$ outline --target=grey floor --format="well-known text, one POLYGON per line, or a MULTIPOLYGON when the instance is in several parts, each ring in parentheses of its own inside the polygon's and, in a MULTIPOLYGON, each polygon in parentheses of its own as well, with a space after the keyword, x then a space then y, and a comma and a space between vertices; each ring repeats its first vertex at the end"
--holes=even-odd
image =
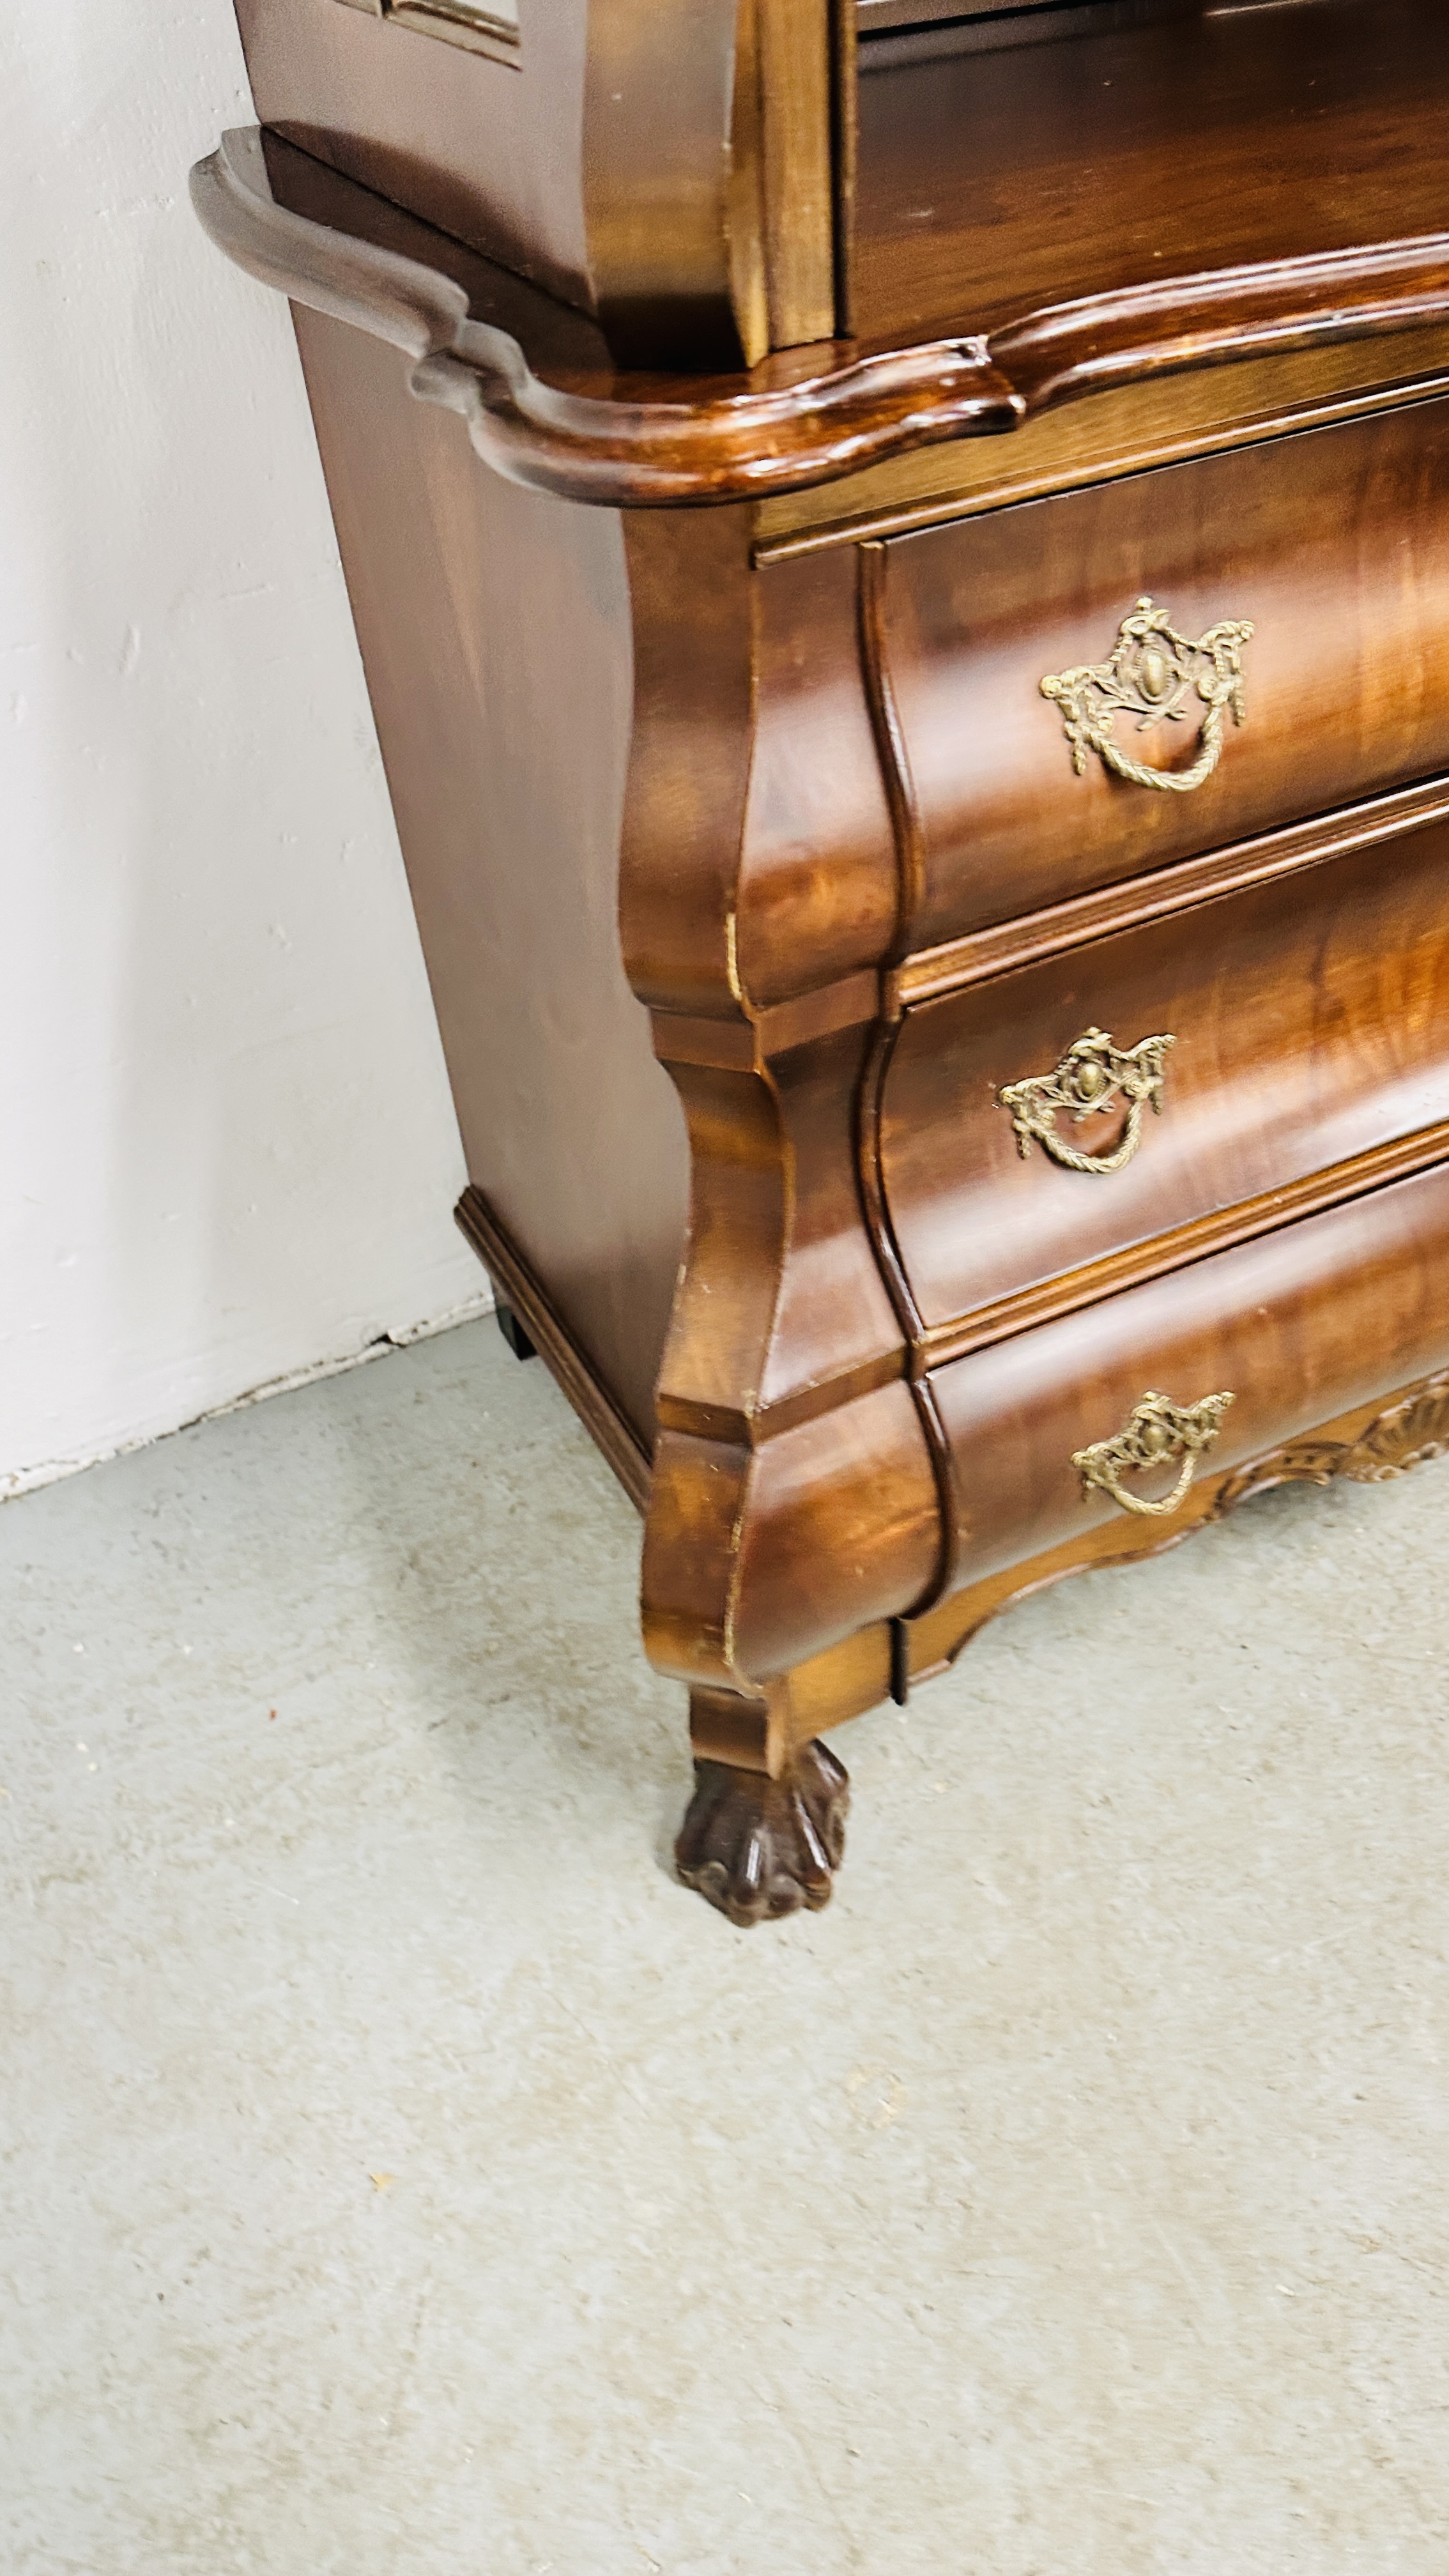
POLYGON ((635 1649, 638 1526, 538 1365, 518 1367, 488 1322, 164 1444, 0 1511, 4 2079, 0 2558, 6 2576, 746 2576, 1288 2576, 1443 2576, 1449 2561, 1449 1682, 1449 1466, 1388 1488, 1277 1495, 1150 1568, 1069 1584, 997 1623, 950 1678, 837 1738, 856 1782, 848 1866, 827 1914, 741 1935, 671 1883, 665 1857, 687 1784, 680 1699, 635 1649))

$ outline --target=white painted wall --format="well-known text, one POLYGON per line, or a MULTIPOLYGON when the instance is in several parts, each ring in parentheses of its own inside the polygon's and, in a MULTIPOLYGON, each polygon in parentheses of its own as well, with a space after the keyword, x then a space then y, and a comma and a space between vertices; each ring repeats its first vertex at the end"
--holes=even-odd
POLYGON ((478 1296, 483 1278, 450 1222, 461 1158, 286 307, 226 265, 196 227, 185 192, 188 166, 251 108, 229 0, 6 0, 0 12, 0 1494, 160 1433, 257 1387, 438 1320, 478 1296))

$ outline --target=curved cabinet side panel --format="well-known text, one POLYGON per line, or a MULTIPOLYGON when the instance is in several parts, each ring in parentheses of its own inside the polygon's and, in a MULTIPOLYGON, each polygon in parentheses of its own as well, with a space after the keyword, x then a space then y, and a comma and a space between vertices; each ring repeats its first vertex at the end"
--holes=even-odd
POLYGON ((735 905, 750 768, 755 690, 750 511, 732 507, 693 513, 626 512, 623 519, 633 617, 634 691, 633 743, 623 830, 620 929, 626 973, 637 996, 657 1009, 743 1021, 734 957, 735 905))
POLYGON ((940 1553, 940 1512, 935 1474, 910 1389, 902 1383, 880 1388, 757 1449, 666 1431, 660 1433, 644 1558, 644 1633, 655 1667, 682 1680, 748 1696, 876 1623, 907 1612, 932 1585, 940 1553))
POLYGON ((653 1438, 653 1392, 686 1224, 687 1154, 682 1117, 619 962, 616 920, 619 835, 628 762, 632 677, 628 590, 618 518, 527 493, 484 470, 455 418, 412 400, 392 349, 347 326, 299 309, 298 332, 358 634, 462 1132, 469 1178, 548 1292, 585 1360, 648 1448, 653 1438))
POLYGON ((939 1487, 912 1391, 903 1383, 884 1387, 768 1443, 756 1455, 739 1529, 733 1645, 736 1667, 757 1683, 821 1654, 874 1621, 903 1614, 931 1590, 940 1559, 939 1487))
POLYGON ((691 1211, 684 1262, 656 1400, 660 1427, 644 1561, 644 1625, 652 1659, 697 1688, 752 1702, 743 1741, 781 1677, 917 1603, 930 1590, 943 1548, 938 1474, 860 1191, 856 1108, 880 1013, 879 962, 892 940, 898 909, 896 849, 858 657, 853 558, 786 566, 768 580, 750 570, 743 513, 629 523, 638 680, 622 907, 632 978, 655 1007, 655 1046, 680 1088, 691 1136, 691 1211), (681 598, 697 603, 693 635, 680 635, 681 598))
POLYGON ((842 548, 762 568, 757 577, 757 707, 738 901, 737 955, 740 979, 752 1002, 762 1008, 874 966, 890 949, 898 906, 896 841, 862 677, 858 629, 857 548, 842 548))

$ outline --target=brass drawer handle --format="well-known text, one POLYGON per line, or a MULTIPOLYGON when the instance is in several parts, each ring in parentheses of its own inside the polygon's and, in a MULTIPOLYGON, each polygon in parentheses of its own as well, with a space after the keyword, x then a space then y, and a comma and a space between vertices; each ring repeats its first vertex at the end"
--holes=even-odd
POLYGON ((1040 682, 1041 695, 1061 706, 1076 775, 1085 774, 1088 752, 1093 750, 1120 779, 1151 789, 1179 794, 1192 793, 1210 778, 1221 756, 1227 709, 1240 727, 1245 719, 1242 649, 1255 633, 1252 622, 1222 622, 1194 643, 1178 634, 1150 597, 1142 597, 1122 624, 1114 651, 1107 662, 1046 677, 1040 682), (1136 715, 1139 731, 1160 721, 1183 722, 1183 701, 1193 687, 1205 710, 1198 756, 1188 769, 1162 771, 1132 759, 1113 739, 1118 714, 1136 715))
POLYGON ((1050 1074, 1009 1085, 999 1091, 998 1102, 1010 1112, 1021 1158, 1029 1161, 1033 1142, 1040 1143, 1049 1156, 1066 1169, 1089 1174, 1111 1174, 1123 1168, 1135 1155, 1141 1140, 1144 1108, 1162 1113, 1165 1053, 1177 1040, 1170 1034, 1148 1037, 1129 1050, 1119 1049, 1110 1034, 1093 1026, 1075 1040, 1050 1074), (1066 1113, 1078 1122, 1109 1107, 1115 1093, 1128 1102, 1127 1123, 1120 1141, 1109 1153, 1088 1156, 1070 1145, 1055 1130, 1058 1113, 1066 1113))
POLYGON ((1192 1483, 1198 1459, 1217 1439, 1224 1413, 1235 1399, 1230 1391, 1208 1396, 1192 1407, 1182 1407, 1154 1391, 1141 1397, 1122 1433, 1073 1454, 1072 1463, 1081 1477, 1084 1500, 1095 1486, 1105 1492, 1124 1510, 1138 1516, 1167 1517, 1179 1509, 1192 1483), (1171 1495, 1157 1502, 1146 1500, 1125 1489, 1120 1480, 1123 1475, 1160 1466, 1181 1456, 1182 1470, 1171 1495))

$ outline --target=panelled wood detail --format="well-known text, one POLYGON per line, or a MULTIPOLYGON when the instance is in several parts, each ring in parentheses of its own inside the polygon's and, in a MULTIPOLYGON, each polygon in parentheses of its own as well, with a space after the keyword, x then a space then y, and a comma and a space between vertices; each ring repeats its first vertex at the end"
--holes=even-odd
POLYGON ((880 962, 891 950, 900 911, 896 839, 861 674, 856 568, 849 556, 820 557, 765 578, 751 567, 749 520, 714 512, 678 524, 641 516, 627 525, 636 637, 634 752, 624 839, 621 921, 630 981, 652 1009, 656 1050, 675 1081, 691 1132, 692 1197, 687 1242, 657 1396, 659 1430, 644 1560, 645 1633, 653 1660, 692 1685, 697 1744, 715 1758, 776 1771, 799 1736, 789 1675, 834 1653, 859 1678, 846 1647, 856 1631, 880 1632, 867 1669, 889 1679, 888 1620, 936 1595, 942 1566, 941 1439, 932 1442, 933 1400, 907 1383, 906 1341, 861 1215, 856 1104, 876 1047, 880 962), (687 631, 676 613, 681 591, 695 606, 687 631))
MULTIPOLYGON (((931 1343, 944 1352, 959 1330, 982 1339, 980 1309, 1030 1303, 1053 1286, 1080 1300, 1094 1264, 1158 1266, 1245 1224, 1252 1232, 1368 1183, 1385 1151, 1409 1168, 1436 1160, 1449 1114, 1449 829, 1442 823, 1399 840, 1321 859, 1309 878, 1289 873, 919 1003, 907 1010, 881 1100, 883 1184, 895 1240, 931 1343), (1142 1120, 1138 1150, 1120 1170, 1096 1174, 1063 1169, 1035 1146, 1024 1160, 1003 1087, 1046 1072, 1078 1034, 1095 1026, 1131 1043, 1151 1031, 1171 1032, 1158 1113, 1142 1120)), ((1121 1139, 1123 1106, 1107 1104, 1056 1124, 1073 1149, 1106 1156, 1121 1139)))
POLYGON ((328 0, 239 0, 238 14, 259 115, 269 128, 597 319, 618 364, 737 369, 776 347, 831 337, 835 328, 832 48, 832 0, 546 0, 517 28, 440 0, 357 0, 370 25, 328 0), (454 41, 419 45, 414 28, 454 41))
MULTIPOLYGON (((929 949, 1099 888, 1449 770, 1449 404, 1433 403, 997 513, 889 543, 881 625, 895 714, 914 787, 925 880, 910 946, 929 949), (1095 759, 1075 776, 1059 710, 1040 693, 1044 676, 1103 661, 1135 599, 1149 592, 1183 634, 1199 635, 1223 620, 1251 620, 1257 629, 1246 651, 1246 722, 1230 732, 1218 769, 1195 795, 1168 796, 1125 785, 1095 759)), ((1135 757, 1162 771, 1184 762, 1190 725, 1166 720, 1126 734, 1135 757)))
POLYGON ((566 0, 525 8, 515 69, 328 0, 238 0, 267 137, 234 135, 194 176, 202 222, 237 263, 291 296, 470 1165, 460 1222, 646 1518, 642 1610, 650 1655, 688 1685, 699 1781, 679 1865, 737 1923, 825 1901, 840 1856, 846 1784, 817 1737, 943 1660, 998 1606, 1070 1571, 1142 1557, 1284 1478, 1377 1480, 1449 1447, 1449 153, 1449 21, 1420 1, 1302 0, 1289 7, 1032 13, 1039 41, 930 61, 894 41, 859 66, 851 0, 566 0), (1241 726, 1141 667, 1090 694, 1096 752, 1078 768, 1043 679, 1102 667, 1149 597, 1179 636, 1243 646, 1241 726), (1109 1117, 1024 1139, 1001 1103, 1092 1048, 1120 1083, 1146 1041, 1166 1084, 1127 1153, 1109 1117), (1139 1444, 1129 1489, 1092 1468, 1157 1420, 1197 1474, 1177 1511, 1139 1444))
POLYGON ((906 534, 1014 504, 1388 410, 1449 392, 1449 332, 1432 326, 1258 358, 1231 358, 1199 375, 1149 377, 1025 419, 1009 439, 970 439, 899 455, 875 467, 762 503, 758 516, 757 561, 768 562, 818 548, 906 534))
POLYGON ((966 1502, 959 1565, 964 1582, 987 1578, 1119 1515, 1104 1493, 1084 1494, 1074 1457, 1116 1434, 1149 1388, 1185 1405, 1222 1389, 1235 1397, 1213 1452, 1213 1465, 1230 1468, 1294 1439, 1351 1403, 1366 1403, 1442 1369, 1449 1360, 1449 1171, 1443 1164, 1067 1315, 941 1368, 934 1379, 966 1502))
POLYGON ((755 0, 758 16, 757 48, 762 110, 761 163, 767 307, 767 348, 779 350, 834 337, 836 326, 835 224, 836 220, 834 59, 831 13, 827 6, 799 6, 799 0, 755 0))
POLYGON ((1328 1485, 1340 1476, 1352 1482, 1386 1482, 1444 1454, 1449 1447, 1449 1383, 1441 1373, 1401 1392, 1386 1406, 1380 1397, 1331 1420, 1314 1433, 1269 1451, 1246 1464, 1199 1480, 1172 1525, 1117 1518, 960 1592, 910 1628, 908 1647, 909 1676, 919 1683, 946 1669, 990 1620, 1034 1594, 1074 1575, 1130 1567, 1175 1547, 1252 1499, 1288 1482, 1328 1485))
POLYGON ((1147 1242, 974 1309, 969 1315, 923 1329, 911 1355, 911 1374, 922 1376, 972 1352, 1238 1244, 1248 1242, 1394 1181, 1437 1166, 1449 1153, 1448 1120, 1306 1177, 1291 1186, 1234 1203, 1230 1208, 1154 1236, 1147 1242))
POLYGON ((1066 952, 1086 942, 1184 913, 1200 904, 1314 867, 1346 852, 1378 846, 1449 819, 1449 781, 1439 777, 1316 820, 1234 844, 1013 919, 905 959, 889 981, 888 1006, 897 1010, 1066 952))

